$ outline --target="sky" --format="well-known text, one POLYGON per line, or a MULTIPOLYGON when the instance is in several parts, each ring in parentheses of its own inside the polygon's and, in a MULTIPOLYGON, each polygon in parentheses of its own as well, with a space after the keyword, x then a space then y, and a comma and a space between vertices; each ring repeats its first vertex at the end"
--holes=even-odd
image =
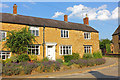
POLYGON ((13 13, 13 5, 16 4, 17 4, 18 8, 18 14, 22 15, 38 17, 43 18, 45 18, 59 20, 63 21, 64 20, 64 16, 65 14, 68 15, 68 21, 71 22, 78 23, 82 23, 83 25, 83 19, 85 16, 87 14, 89 18, 89 25, 95 29, 99 31, 99 39, 105 39, 107 38, 111 40, 112 39, 112 35, 117 28, 118 26, 118 11, 119 7, 118 6, 118 2, 4 2, 0 3, 0 8, 2 8, 1 12, 4 13, 13 13))

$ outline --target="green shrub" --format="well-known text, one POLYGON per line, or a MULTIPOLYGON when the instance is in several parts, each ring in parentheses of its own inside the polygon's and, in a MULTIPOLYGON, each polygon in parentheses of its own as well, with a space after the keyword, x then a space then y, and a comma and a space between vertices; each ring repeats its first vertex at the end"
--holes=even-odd
POLYGON ((13 74, 16 75, 20 74, 21 70, 20 68, 14 68, 13 70, 13 74))
POLYGON ((9 76, 13 75, 13 69, 12 71, 13 67, 3 67, 2 72, 3 74, 9 76))
POLYGON ((8 63, 12 62, 11 58, 6 58, 8 59, 4 60, 4 63, 8 63))
POLYGON ((68 62, 72 60, 73 58, 73 56, 71 55, 65 55, 64 58, 65 62, 68 62))
POLYGON ((83 57, 84 59, 88 59, 93 58, 93 55, 90 53, 84 53, 83 57))
POLYGON ((94 58, 102 58, 102 53, 99 51, 93 53, 94 58))
POLYGON ((72 55, 74 60, 78 60, 80 58, 79 53, 73 53, 72 55))
POLYGON ((10 58, 12 61, 13 62, 18 62, 18 55, 12 55, 10 58))
POLYGON ((26 54, 22 54, 18 56, 19 63, 20 62, 29 61, 30 60, 28 55, 26 54))
POLYGON ((72 60, 77 60, 81 57, 79 57, 79 53, 72 53, 72 55, 64 55, 64 58, 65 62, 68 62, 72 60))
POLYGON ((42 61, 42 62, 45 61, 49 61, 49 60, 46 56, 42 61))
POLYGON ((57 62, 63 63, 63 60, 61 59, 56 59, 57 62))
POLYGON ((69 63, 65 62, 62 64, 68 66, 69 63))
POLYGON ((106 44, 106 49, 107 53, 111 53, 110 44, 106 44))
POLYGON ((31 61, 37 61, 37 56, 35 55, 28 55, 31 61))

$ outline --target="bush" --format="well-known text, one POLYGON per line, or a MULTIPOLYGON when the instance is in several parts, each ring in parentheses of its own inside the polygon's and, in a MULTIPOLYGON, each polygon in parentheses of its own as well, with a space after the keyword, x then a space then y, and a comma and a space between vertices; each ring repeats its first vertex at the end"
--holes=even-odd
POLYGON ((73 53, 72 55, 74 60, 78 60, 80 58, 79 53, 73 53))
POLYGON ((29 61, 30 60, 28 55, 26 54, 22 54, 18 56, 18 61, 20 62, 29 61))
POLYGON ((65 55, 64 58, 65 62, 68 62, 72 60, 77 60, 81 57, 79 57, 79 53, 74 53, 71 55, 65 55))
POLYGON ((81 67, 87 66, 85 67, 90 66, 91 66, 103 64, 105 63, 105 59, 101 58, 99 59, 83 59, 75 60, 71 60, 68 65, 76 64, 80 66, 81 67))
POLYGON ((40 62, 48 61, 50 60, 46 57, 40 62))
POLYGON ((37 56, 35 55, 28 55, 30 60, 33 61, 37 61, 37 56))
POLYGON ((93 58, 93 55, 90 53, 84 53, 83 58, 85 59, 89 59, 93 58))
POLYGON ((11 58, 6 58, 8 59, 4 60, 4 63, 8 63, 12 62, 11 58))
POLYGON ((65 55, 64 58, 65 62, 68 62, 73 59, 73 56, 71 55, 65 55))
POLYGON ((14 55, 9 58, 13 61, 11 62, 18 62, 18 55, 14 55))
POLYGON ((57 62, 63 63, 63 60, 61 59, 56 59, 57 62))
POLYGON ((14 75, 18 75, 20 73, 21 69, 19 64, 17 63, 9 63, 11 62, 4 64, 2 68, 3 68, 2 71, 3 74, 9 76, 14 75))
POLYGON ((36 68, 36 71, 41 73, 42 72, 48 72, 59 71, 60 69, 61 63, 56 61, 45 61, 43 62, 39 65, 40 66, 36 68))
POLYGON ((102 53, 99 51, 93 53, 94 58, 102 58, 102 53))

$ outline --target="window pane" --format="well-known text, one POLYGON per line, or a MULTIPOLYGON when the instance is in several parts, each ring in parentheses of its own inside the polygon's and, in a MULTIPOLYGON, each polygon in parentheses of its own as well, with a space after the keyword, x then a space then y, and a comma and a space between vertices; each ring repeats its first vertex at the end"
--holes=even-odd
POLYGON ((35 49, 32 49, 32 54, 35 54, 35 49))
POLYGON ((40 31, 36 30, 36 36, 39 36, 39 32, 40 31))
POLYGON ((65 46, 63 46, 63 54, 65 54, 65 46))
POLYGON ((35 30, 33 30, 33 34, 35 35, 35 30))
POLYGON ((36 48, 38 48, 40 47, 36 45, 36 48))
POLYGON ((66 37, 68 37, 68 31, 66 31, 66 37))
POLYGON ((3 32, 2 35, 2 40, 5 40, 5 32, 3 32))
POLYGON ((66 37, 66 33, 64 29, 64 37, 66 37))
POLYGON ((36 49, 36 55, 39 55, 39 51, 40 50, 36 49))
POLYGON ((35 45, 32 45, 32 48, 35 48, 35 45))
POLYGON ((5 55, 2 55, 2 59, 5 59, 5 55))

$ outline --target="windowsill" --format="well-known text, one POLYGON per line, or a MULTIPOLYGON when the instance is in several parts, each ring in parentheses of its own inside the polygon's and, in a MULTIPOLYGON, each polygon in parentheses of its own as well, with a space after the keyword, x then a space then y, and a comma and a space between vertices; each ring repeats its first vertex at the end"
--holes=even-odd
POLYGON ((92 40, 90 39, 92 38, 88 39, 83 38, 86 40, 92 40))
POLYGON ((58 54, 62 56, 67 55, 73 55, 71 54, 58 54))
POLYGON ((62 38, 69 39, 69 37, 60 37, 62 38))

